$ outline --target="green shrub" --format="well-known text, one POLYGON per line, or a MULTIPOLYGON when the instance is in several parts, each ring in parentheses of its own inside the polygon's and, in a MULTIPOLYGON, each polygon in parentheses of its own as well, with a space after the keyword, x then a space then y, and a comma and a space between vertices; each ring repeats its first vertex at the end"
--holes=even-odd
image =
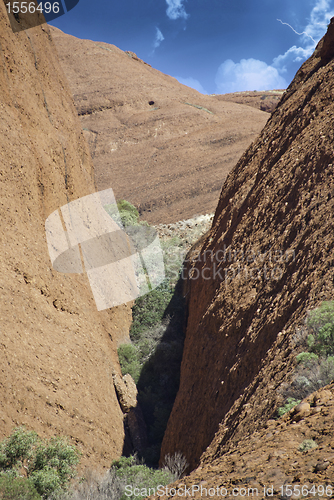
POLYGON ((77 449, 68 443, 65 439, 59 438, 53 438, 47 442, 40 439, 35 432, 25 430, 21 427, 15 429, 10 437, 6 438, 0 445, 0 475, 16 478, 21 472, 23 467, 29 480, 29 484, 33 484, 36 491, 44 498, 56 490, 65 489, 69 480, 74 476, 74 468, 79 461, 79 453, 77 449))
POLYGON ((311 331, 307 341, 309 349, 309 351, 319 355, 326 356, 334 354, 334 300, 321 303, 320 307, 310 312, 307 319, 307 326, 311 331))
POLYGON ((0 471, 6 471, 12 469, 18 470, 22 467, 24 461, 30 461, 33 456, 33 447, 38 439, 37 433, 30 431, 26 431, 22 428, 16 428, 11 435, 0 444, 0 471))
POLYGON ((130 331, 130 336, 132 340, 138 339, 145 330, 149 329, 162 322, 165 311, 173 295, 173 291, 166 279, 163 283, 149 293, 136 299, 135 304, 132 309, 133 320, 130 331))
POLYGON ((29 479, 21 477, 15 477, 12 475, 6 474, 0 477, 0 496, 1 500, 41 500, 41 497, 38 493, 34 486, 33 482, 29 479))
POLYGON ((137 385, 140 374, 140 369, 141 369, 138 357, 138 350, 136 346, 132 344, 121 344, 118 349, 118 355, 121 368, 123 374, 121 375, 130 374, 137 385))
POLYGON ((40 496, 34 486, 33 482, 29 479, 14 476, 9 474, 4 475, 0 476, 0 498, 3 500, 41 500, 41 496, 40 496))
POLYGON ((61 491, 62 487, 62 484, 59 477, 57 473, 54 469, 50 468, 43 468, 45 469, 35 471, 30 477, 36 489, 40 495, 44 498, 46 498, 54 492, 61 491))
POLYGON ((288 397, 284 406, 278 408, 277 412, 279 417, 283 416, 284 414, 288 412, 294 407, 299 404, 301 400, 297 400, 293 398, 289 397, 289 399, 288 397))
POLYGON ((30 469, 32 477, 38 491, 47 491, 60 488, 64 488, 70 478, 74 477, 74 467, 79 463, 79 454, 77 449, 62 438, 56 437, 47 442, 41 442, 37 447, 35 451, 35 456, 30 469), (52 489, 52 484, 55 487, 52 489))
POLYGON ((303 352, 299 354, 298 354, 296 358, 297 362, 300 363, 301 363, 306 366, 311 366, 309 365, 315 364, 313 363, 319 359, 319 357, 315 353, 309 352, 303 352))
POLYGON ((136 208, 132 204, 125 200, 120 200, 115 204, 109 204, 104 206, 104 208, 109 215, 119 224, 121 223, 124 227, 126 227, 134 225, 138 225, 139 214, 136 208))
POLYGON ((124 485, 130 485, 133 489, 138 488, 142 494, 138 495, 131 495, 129 491, 122 495, 121 500, 126 500, 127 498, 141 500, 150 494, 150 489, 155 489, 160 485, 166 485, 172 482, 176 479, 176 476, 167 469, 152 469, 141 463, 139 463, 135 457, 132 456, 127 458, 123 457, 111 464, 111 469, 115 471, 116 477, 122 480, 124 485))
MULTIPOLYGON (((307 340, 302 340, 302 344, 307 346, 308 350, 300 353, 296 356, 297 364, 294 376, 290 385, 285 389, 284 393, 288 403, 277 411, 281 412, 288 405, 289 400, 303 399, 313 392, 328 384, 334 380, 334 339, 334 301, 329 301, 321 303, 320 307, 309 312, 306 321, 306 330, 307 340)), ((305 331, 302 328, 301 332, 305 331)))
POLYGON ((133 226, 138 224, 138 219, 134 214, 124 211, 120 211, 119 214, 120 212, 121 221, 123 225, 123 227, 133 226))
POLYGON ((138 210, 136 209, 134 205, 133 205, 129 202, 125 200, 119 200, 117 203, 118 210, 121 212, 126 212, 132 215, 138 220, 139 216, 138 210))
POLYGON ((132 204, 125 200, 118 200, 117 205, 123 227, 133 226, 138 225, 139 214, 137 210, 132 204))
POLYGON ((298 449, 303 452, 306 451, 316 448, 318 446, 316 442, 314 440, 310 439, 305 439, 301 444, 298 449))

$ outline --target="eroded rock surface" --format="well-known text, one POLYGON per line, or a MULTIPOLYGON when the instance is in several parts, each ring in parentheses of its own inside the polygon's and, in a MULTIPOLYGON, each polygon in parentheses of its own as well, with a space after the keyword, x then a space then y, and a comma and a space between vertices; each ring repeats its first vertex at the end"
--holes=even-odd
POLYGON ((116 349, 117 341, 127 337, 132 311, 126 306, 98 313, 86 275, 62 274, 52 269, 45 237, 45 220, 54 211, 68 202, 96 191, 92 165, 88 149, 65 77, 59 64, 57 52, 46 25, 14 34, 10 27, 5 5, 1 2, 0 9, 0 148, 1 160, 0 183, 1 188, 0 205, 1 247, 0 274, 1 303, 0 310, 0 439, 9 435, 15 426, 23 425, 38 432, 41 436, 66 435, 83 451, 83 465, 89 460, 95 467, 109 466, 112 459, 121 456, 124 438, 123 415, 117 400, 112 375, 120 372, 116 349))
POLYGON ((260 110, 271 114, 278 104, 281 98, 284 93, 284 90, 271 90, 269 91, 245 91, 219 95, 215 95, 215 98, 221 101, 227 101, 242 104, 248 105, 260 110))
POLYGON ((334 195, 333 67, 334 24, 333 19, 325 38, 319 42, 314 54, 300 69, 259 137, 245 153, 228 177, 223 187, 211 230, 191 251, 187 279, 183 290, 188 302, 188 320, 181 371, 180 388, 168 424, 160 456, 180 450, 193 468, 199 464, 201 455, 208 473, 211 462, 238 447, 246 436, 260 430, 265 422, 273 416, 279 397, 279 388, 291 372, 296 354, 293 338, 297 326, 303 322, 308 309, 318 306, 321 301, 333 299, 334 289, 333 251, 334 247, 333 221, 334 195))
MULTIPOLYGON (((211 457, 204 460, 194 472, 171 487, 184 491, 184 485, 189 488, 192 498, 210 497, 214 498, 231 497, 239 499, 246 497, 283 499, 293 496, 298 497, 298 490, 302 493, 301 497, 331 496, 333 491, 334 465, 334 450, 332 437, 334 430, 334 385, 330 384, 325 390, 327 394, 325 400, 320 396, 321 390, 309 396, 302 404, 310 406, 310 413, 296 422, 294 409, 277 420, 269 420, 263 424, 262 428, 244 437, 226 453, 218 458, 211 457), (211 494, 207 493, 211 487, 211 494)), ((158 497, 165 500, 167 496, 158 497)))
POLYGON ((174 222, 191 218, 199 214, 212 213, 216 207, 222 184, 228 173, 252 141, 257 137, 268 118, 268 114, 244 105, 220 101, 213 96, 205 96, 190 88, 180 84, 177 80, 150 67, 131 52, 125 52, 110 44, 78 39, 52 27, 52 36, 56 44, 64 71, 68 79, 74 98, 75 104, 91 149, 96 175, 96 183, 99 189, 112 187, 118 199, 122 198, 128 200, 138 208, 142 218, 153 224, 174 222))

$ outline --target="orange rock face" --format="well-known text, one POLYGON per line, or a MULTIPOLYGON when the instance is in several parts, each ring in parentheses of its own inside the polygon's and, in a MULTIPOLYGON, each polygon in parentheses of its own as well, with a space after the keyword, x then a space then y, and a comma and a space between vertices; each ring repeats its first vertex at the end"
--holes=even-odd
POLYGON ((280 100, 282 95, 285 92, 282 90, 273 90, 271 91, 246 91, 220 95, 216 95, 215 98, 221 101, 226 101, 233 102, 241 104, 245 104, 269 113, 273 112, 275 108, 280 100))
POLYGON ((174 222, 201 214, 212 213, 216 207, 223 181, 245 150, 258 135, 268 119, 268 113, 242 105, 220 101, 214 96, 205 96, 147 65, 131 52, 124 52, 112 45, 74 38, 53 27, 51 32, 59 53, 60 60, 70 85, 78 113, 92 154, 96 176, 96 184, 99 189, 113 188, 117 199, 126 199, 137 207, 143 219, 153 224, 174 222))
MULTIPOLYGON (((213 456, 206 455, 197 469, 187 477, 183 478, 170 487, 180 491, 175 494, 181 497, 186 487, 192 498, 212 498, 233 497, 239 499, 246 497, 255 498, 270 498, 278 499, 284 496, 298 496, 298 489, 305 496, 313 496, 318 493, 330 496, 333 492, 334 458, 332 438, 334 430, 333 420, 334 416, 334 387, 332 383, 326 389, 330 396, 325 404, 321 402, 314 403, 313 399, 318 397, 317 393, 307 398, 303 404, 314 405, 313 409, 315 413, 305 416, 297 422, 293 419, 293 410, 286 414, 278 420, 269 420, 258 430, 240 439, 237 444, 223 455, 213 456)), ((155 497, 166 500, 170 495, 155 497)))
POLYGON ((333 67, 334 24, 332 20, 325 38, 319 43, 313 56, 303 64, 259 137, 246 152, 229 175, 223 187, 211 231, 190 252, 184 290, 188 303, 188 318, 179 390, 164 438, 161 455, 182 451, 193 469, 201 460, 206 464, 237 446, 239 441, 261 427, 265 421, 273 416, 278 398, 278 388, 288 375, 295 360, 293 337, 297 325, 302 323, 308 309, 317 306, 321 301, 333 299, 334 285, 333 257, 334 239, 333 229, 334 193, 333 67))
POLYGON ((0 4, 0 102, 1 110, 0 133, 1 168, 0 176, 1 188, 0 207, 1 243, 0 280, 1 297, 0 316, 0 363, 1 369, 0 392, 0 439, 10 434, 14 426, 23 425, 38 432, 41 436, 66 435, 83 451, 83 464, 89 459, 98 467, 110 465, 111 460, 121 454, 123 443, 123 415, 118 403, 113 382, 113 373, 120 373, 116 349, 118 340, 127 338, 132 311, 126 306, 98 313, 93 298, 86 275, 67 275, 58 273, 52 269, 45 237, 45 220, 52 212, 68 202, 96 191, 92 165, 89 153, 66 80, 59 64, 57 52, 46 25, 14 34, 10 27, 4 4, 0 4))

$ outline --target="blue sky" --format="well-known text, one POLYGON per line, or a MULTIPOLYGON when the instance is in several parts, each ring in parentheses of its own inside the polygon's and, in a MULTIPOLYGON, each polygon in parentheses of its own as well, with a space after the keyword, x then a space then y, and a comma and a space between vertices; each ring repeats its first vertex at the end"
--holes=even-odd
POLYGON ((246 90, 263 90, 286 87, 291 81, 303 61, 312 54, 315 45, 324 34, 330 18, 334 16, 334 0, 141 0, 81 0, 72 11, 49 23, 68 33, 78 37, 114 44, 123 50, 130 50, 157 69, 176 78, 182 83, 191 86, 204 93, 222 93, 246 90))

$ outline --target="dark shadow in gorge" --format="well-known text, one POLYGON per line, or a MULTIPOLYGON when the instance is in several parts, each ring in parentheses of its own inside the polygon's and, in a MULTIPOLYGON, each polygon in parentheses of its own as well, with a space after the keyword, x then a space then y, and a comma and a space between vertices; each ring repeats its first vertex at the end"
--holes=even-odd
MULTIPOLYGON (((182 358, 186 317, 185 312, 185 300, 182 294, 182 282, 180 278, 175 287, 173 296, 164 313, 162 325, 158 326, 161 330, 161 336, 152 355, 144 364, 137 384, 138 392, 138 402, 143 415, 147 430, 148 446, 138 455, 145 460, 147 465, 157 467, 159 461, 161 444, 167 424, 176 396, 179 387, 181 362, 182 358)), ((123 454, 128 454, 129 447, 124 446, 123 454)))

